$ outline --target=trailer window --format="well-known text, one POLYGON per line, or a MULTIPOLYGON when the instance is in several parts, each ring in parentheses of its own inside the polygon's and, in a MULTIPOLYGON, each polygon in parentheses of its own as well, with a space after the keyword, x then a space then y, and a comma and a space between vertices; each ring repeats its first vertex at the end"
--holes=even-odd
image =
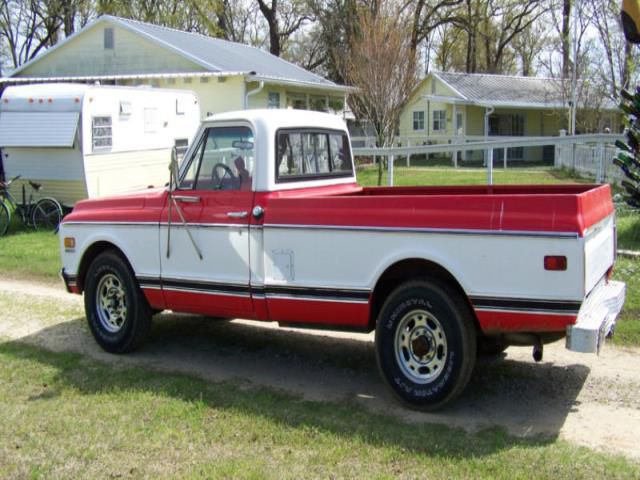
POLYGON ((92 117, 92 145, 94 150, 99 149, 108 149, 112 147, 112 120, 111 116, 92 117))
POLYGON ((282 130, 277 133, 276 172, 276 181, 281 182, 307 180, 330 177, 343 177, 352 175, 352 166, 347 135, 343 132, 325 131, 291 130, 282 130))

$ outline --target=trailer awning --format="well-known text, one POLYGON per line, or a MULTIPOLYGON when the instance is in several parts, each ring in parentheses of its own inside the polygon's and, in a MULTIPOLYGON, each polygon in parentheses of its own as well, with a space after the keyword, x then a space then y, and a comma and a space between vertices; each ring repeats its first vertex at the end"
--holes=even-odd
POLYGON ((0 112, 0 147, 73 147, 79 120, 79 112, 6 112, 0 112))

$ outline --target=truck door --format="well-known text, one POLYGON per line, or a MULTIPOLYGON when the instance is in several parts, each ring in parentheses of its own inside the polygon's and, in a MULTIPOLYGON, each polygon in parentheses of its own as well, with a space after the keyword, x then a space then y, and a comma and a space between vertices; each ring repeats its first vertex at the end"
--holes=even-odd
POLYGON ((249 259, 249 215, 252 205, 252 172, 255 164, 253 134, 249 127, 229 125, 204 129, 198 142, 181 168, 179 184, 163 211, 160 246, 161 268, 161 284, 167 308, 182 311, 218 316, 251 316, 252 307, 249 285, 250 274, 249 259))

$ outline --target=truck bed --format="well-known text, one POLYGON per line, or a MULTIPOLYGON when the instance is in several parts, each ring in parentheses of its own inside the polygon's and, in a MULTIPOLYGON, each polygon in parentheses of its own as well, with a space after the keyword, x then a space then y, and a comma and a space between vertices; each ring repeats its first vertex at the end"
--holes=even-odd
POLYGON ((581 185, 532 186, 528 185, 504 186, 403 187, 385 187, 363 188, 353 186, 312 191, 306 189, 303 197, 298 191, 280 192, 277 197, 268 199, 269 209, 265 219, 266 223, 280 224, 284 223, 362 227, 384 227, 418 229, 429 229, 564 233, 583 236, 588 229, 613 213, 614 209, 609 185, 581 185))

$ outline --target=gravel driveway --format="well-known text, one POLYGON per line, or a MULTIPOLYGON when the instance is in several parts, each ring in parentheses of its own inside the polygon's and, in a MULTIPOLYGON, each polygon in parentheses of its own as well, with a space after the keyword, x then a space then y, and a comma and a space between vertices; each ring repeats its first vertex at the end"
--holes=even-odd
POLYGON ((627 349, 606 345, 600 356, 577 354, 565 350, 562 342, 546 346, 543 362, 537 364, 532 360, 530 348, 510 347, 502 357, 479 360, 471 382, 459 400, 442 412, 428 414, 412 411, 397 403, 384 386, 377 372, 372 335, 335 333, 277 328, 275 324, 241 321, 215 321, 196 316, 164 314, 156 316, 150 340, 140 352, 123 356, 109 355, 100 350, 90 336, 82 314, 82 298, 64 293, 63 288, 19 281, 0 280, 0 300, 11 301, 12 308, 0 318, 0 338, 18 339, 56 351, 75 351, 98 360, 121 365, 133 365, 167 371, 187 373, 213 381, 232 381, 245 388, 262 386, 319 401, 354 401, 373 411, 395 416, 404 421, 438 423, 473 431, 496 426, 503 427, 516 436, 544 435, 562 438, 571 442, 640 459, 640 349, 627 349), (52 311, 73 312, 47 315, 33 313, 38 305, 52 311))

